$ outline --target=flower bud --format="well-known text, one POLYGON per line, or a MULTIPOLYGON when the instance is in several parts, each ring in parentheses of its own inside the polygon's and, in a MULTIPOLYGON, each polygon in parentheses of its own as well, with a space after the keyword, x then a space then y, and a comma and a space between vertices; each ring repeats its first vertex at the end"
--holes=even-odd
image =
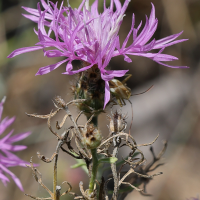
POLYGON ((99 130, 96 127, 95 128, 93 124, 89 124, 82 130, 82 134, 83 136, 82 141, 83 145, 87 146, 88 149, 92 149, 96 148, 100 145, 102 137, 102 136, 99 130))

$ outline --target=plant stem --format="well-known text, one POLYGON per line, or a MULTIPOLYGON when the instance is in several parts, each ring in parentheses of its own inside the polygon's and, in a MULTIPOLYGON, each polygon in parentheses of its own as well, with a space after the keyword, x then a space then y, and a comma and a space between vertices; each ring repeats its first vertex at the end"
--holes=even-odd
POLYGON ((60 148, 62 145, 63 144, 62 141, 59 141, 56 148, 56 155, 54 159, 54 166, 53 181, 53 191, 54 199, 56 200, 57 198, 56 188, 57 186, 57 169, 58 155, 60 148))
POLYGON ((95 181, 97 173, 98 166, 99 162, 98 164, 97 151, 97 149, 95 148, 96 149, 91 149, 92 157, 92 159, 93 163, 91 176, 89 184, 89 194, 91 194, 93 192, 94 188, 95 181))
MULTIPOLYGON (((111 165, 111 169, 113 174, 114 182, 114 188, 112 198, 112 200, 117 200, 118 195, 118 191, 119 187, 118 188, 119 179, 116 166, 116 163, 112 163, 111 165)), ((119 147, 121 140, 119 140, 119 136, 118 138, 113 138, 113 142, 114 148, 113 152, 112 157, 116 157, 117 158, 119 147)))
MULTIPOLYGON (((96 127, 98 126, 98 115, 95 115, 90 122, 92 124, 96 127)), ((91 116, 87 116, 87 120, 89 120, 91 116)))
MULTIPOLYGON (((97 154, 97 149, 95 148, 96 149, 91 149, 92 159, 92 171, 89 184, 89 194, 91 194, 93 192, 96 178, 98 166, 99 164, 97 154)), ((94 116, 91 121, 90 123, 94 123, 92 124, 97 127, 98 125, 98 116, 94 116)), ((89 120, 89 117, 88 118, 89 120)))

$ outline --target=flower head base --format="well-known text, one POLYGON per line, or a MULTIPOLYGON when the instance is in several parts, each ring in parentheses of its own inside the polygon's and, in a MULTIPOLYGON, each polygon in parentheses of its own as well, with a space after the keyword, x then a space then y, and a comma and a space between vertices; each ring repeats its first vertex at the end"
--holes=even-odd
POLYGON ((102 139, 102 135, 98 129, 92 124, 88 124, 82 131, 83 136, 82 143, 86 146, 87 146, 88 149, 93 149, 97 148, 100 144, 102 139))
MULTIPOLYGON (((20 166, 26 167, 26 164, 28 164, 28 162, 22 160, 18 157, 11 152, 13 152, 20 151, 25 149, 28 147, 21 145, 13 145, 12 143, 22 140, 27 137, 31 134, 30 132, 22 133, 11 136, 14 130, 11 130, 7 135, 0 139, 0 179, 3 183, 5 186, 9 181, 8 177, 4 174, 7 174, 11 176, 11 177, 19 188, 19 189, 23 191, 23 188, 21 183, 19 179, 8 169, 9 167, 20 166)), ((7 128, 14 122, 15 118, 15 117, 10 118, 9 120, 8 116, 1 121, 2 114, 3 110, 3 105, 5 101, 5 97, 0 103, 0 135, 2 135, 7 128)))
POLYGON ((39 2, 37 9, 34 9, 23 7, 30 15, 24 14, 25 17, 37 23, 38 25, 38 30, 34 32, 38 35, 39 42, 35 46, 18 49, 12 52, 8 57, 10 58, 20 54, 41 49, 44 51, 44 56, 51 57, 65 57, 63 60, 57 63, 40 68, 36 75, 42 75, 54 70, 62 64, 67 62, 66 72, 62 73, 71 75, 77 73, 87 70, 96 64, 101 72, 101 78, 105 81, 105 85, 104 108, 110 99, 109 81, 116 77, 123 77, 128 70, 107 70, 106 68, 113 56, 123 55, 126 62, 132 62, 128 55, 133 55, 147 57, 164 66, 175 68, 185 68, 185 66, 173 66, 163 63, 163 61, 170 61, 179 59, 176 57, 162 53, 165 48, 174 44, 185 41, 187 39, 175 40, 182 32, 167 37, 159 40, 154 39, 150 41, 157 28, 158 21, 155 17, 155 9, 153 3, 149 20, 146 16, 146 23, 142 31, 138 35, 138 32, 142 24, 141 22, 137 28, 134 27, 135 23, 135 17, 133 13, 131 29, 121 47, 120 46, 118 32, 130 0, 126 0, 122 6, 119 0, 110 0, 110 7, 106 8, 104 0, 104 9, 103 13, 98 13, 98 0, 95 0, 91 7, 89 5, 89 0, 83 0, 78 9, 72 9, 68 2, 68 7, 63 6, 63 1, 59 8, 58 5, 51 2, 47 3, 43 0, 40 1, 45 11, 42 11, 39 2), (88 63, 88 65, 77 70, 73 70, 72 61, 75 60, 80 60, 88 63), (131 45, 127 47, 127 42, 132 34, 133 41, 131 45), (159 49, 159 53, 150 53, 148 52, 154 49, 159 49), (53 50, 48 50, 49 47, 54 48, 53 50), (115 5, 116 11, 113 10, 115 5))
MULTIPOLYGON (((97 65, 94 65, 94 66, 87 70, 80 73, 79 74, 79 78, 75 86, 72 86, 72 90, 74 95, 74 99, 85 99, 85 101, 78 103, 77 104, 78 109, 79 107, 79 110, 83 111, 85 115, 89 118, 91 117, 91 114, 95 114, 97 116, 102 112, 103 112, 104 101, 105 85, 104 81, 101 78, 101 73, 97 65)), ((84 63, 83 61, 83 65, 84 67, 84 63)))

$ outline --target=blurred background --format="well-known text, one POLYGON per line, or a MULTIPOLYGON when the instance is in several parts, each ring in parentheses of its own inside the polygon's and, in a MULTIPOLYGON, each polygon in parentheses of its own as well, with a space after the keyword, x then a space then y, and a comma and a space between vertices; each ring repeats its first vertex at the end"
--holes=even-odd
MULTIPOLYGON (((178 38, 186 38, 190 40, 164 49, 164 53, 170 54, 180 58, 173 65, 185 65, 191 67, 187 69, 174 69, 159 65, 148 58, 132 56, 133 63, 125 63, 122 56, 111 60, 110 69, 128 69, 132 76, 127 84, 132 90, 132 94, 143 92, 153 85, 152 89, 145 94, 131 97, 131 101, 133 105, 133 117, 132 134, 139 144, 151 142, 159 133, 160 137, 153 146, 157 154, 162 148, 162 141, 167 140, 169 145, 162 161, 166 164, 155 171, 163 171, 163 175, 156 177, 147 185, 147 192, 153 195, 152 197, 143 197, 138 192, 134 191, 127 196, 127 200, 135 199, 140 200, 185 200, 191 197, 197 197, 200 191, 200 68, 200 0, 131 0, 119 33, 122 44, 130 29, 132 13, 136 15, 136 27, 142 19, 145 24, 145 15, 149 16, 151 9, 151 2, 155 5, 158 22, 158 29, 153 37, 159 39, 184 30, 183 34, 178 38)), ((66 70, 64 65, 50 73, 42 76, 34 76, 39 68, 56 62, 59 60, 43 57, 42 51, 23 54, 9 60, 7 56, 15 49, 27 46, 33 46, 38 40, 33 30, 36 24, 23 17, 20 13, 26 13, 20 6, 36 8, 38 0, 0 0, 0 99, 7 95, 3 116, 17 116, 13 127, 16 133, 31 131, 33 135, 21 142, 29 147, 16 155, 29 162, 31 155, 35 163, 40 163, 39 170, 43 175, 43 182, 52 189, 52 175, 53 165, 44 163, 38 160, 36 154, 37 150, 49 158, 55 150, 57 142, 53 135, 49 131, 45 120, 27 117, 25 112, 29 113, 48 114, 54 108, 52 100, 57 94, 67 101, 72 99, 70 85, 75 77, 60 74, 66 70)), ((70 169, 69 167, 77 162, 62 152, 59 159, 58 174, 59 182, 68 181, 72 184, 74 191, 78 191, 77 186, 82 179, 86 189, 88 177, 82 169, 70 169)), ((11 169, 20 179, 26 193, 41 197, 48 197, 46 193, 35 181, 29 168, 16 167, 11 169)), ((10 182, 6 188, 0 182, 0 200, 19 199, 23 200, 28 199, 16 186, 10 178, 10 182)), ((103 133, 107 134, 108 130, 105 126, 105 114, 101 114, 100 126, 103 133)), ((122 109, 124 113, 128 113, 129 125, 131 121, 131 108, 128 102, 126 106, 122 109)), ((148 162, 153 160, 148 147, 142 149, 148 162)), ((71 7, 76 7, 80 4, 80 0, 70 0, 71 7)), ((99 0, 99 11, 103 8, 103 1, 99 0)), ((70 108, 75 116, 79 113, 75 108, 70 108)), ((86 123, 83 117, 79 123, 86 123)), ((68 195, 62 199, 71 199, 68 195)))

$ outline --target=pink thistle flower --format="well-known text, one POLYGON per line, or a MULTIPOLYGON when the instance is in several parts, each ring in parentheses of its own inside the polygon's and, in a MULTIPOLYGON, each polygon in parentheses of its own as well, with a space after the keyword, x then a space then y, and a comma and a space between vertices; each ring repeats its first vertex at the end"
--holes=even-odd
POLYGON ((40 0, 45 11, 41 10, 39 2, 37 8, 38 9, 23 7, 29 14, 22 14, 27 18, 37 23, 38 25, 38 31, 34 30, 38 36, 39 42, 34 45, 36 46, 20 48, 14 51, 7 57, 10 58, 23 53, 34 51, 41 49, 44 51, 44 56, 51 57, 65 57, 63 60, 57 63, 40 68, 36 75, 42 75, 54 70, 62 64, 67 62, 66 71, 62 74, 68 74, 70 75, 84 71, 96 64, 100 70, 102 79, 105 81, 105 93, 104 108, 110 99, 110 94, 109 81, 116 77, 123 77, 128 70, 105 70, 112 57, 123 55, 126 62, 133 62, 127 55, 133 55, 147 57, 164 66, 175 68, 186 68, 186 66, 173 66, 163 63, 165 61, 171 61, 179 59, 174 56, 162 53, 166 46, 167 47, 188 40, 186 39, 175 40, 182 32, 157 40, 154 39, 150 41, 157 28, 158 21, 155 17, 155 9, 153 3, 150 18, 146 17, 146 22, 142 31, 138 34, 139 29, 141 28, 142 22, 135 29, 135 17, 133 13, 131 29, 120 48, 120 45, 118 33, 130 0, 125 0, 123 7, 119 0, 110 0, 110 8, 106 8, 105 0, 104 1, 104 9, 103 13, 98 13, 98 0, 95 1, 90 8, 89 4, 89 0, 83 0, 78 9, 72 9, 68 2, 68 7, 63 6, 63 1, 58 9, 57 5, 49 1, 48 5, 44 0, 40 0), (77 70, 73 70, 72 61, 77 60, 85 61, 89 65, 77 70), (127 47, 127 42, 132 34, 133 41, 131 45, 127 47), (154 49, 159 49, 158 53, 151 53, 149 52, 154 49), (48 47, 55 48, 52 50, 47 50, 48 47), (113 10, 115 4, 116 11, 113 10))
MULTIPOLYGON (((22 140, 30 135, 32 133, 28 132, 22 133, 11 136, 14 130, 11 130, 7 135, 0 139, 0 179, 5 186, 6 186, 9 181, 8 177, 4 174, 7 174, 11 176, 11 177, 19 188, 19 189, 23 191, 23 189, 22 185, 20 181, 16 176, 16 175, 11 172, 8 168, 16 166, 19 166, 26 167, 26 164, 30 164, 27 162, 22 160, 18 157, 11 152, 13 152, 20 151, 25 149, 28 147, 21 145, 13 145, 12 143, 22 140)), ((15 118, 15 117, 10 118, 10 119, 7 117, 2 120, 1 120, 3 109, 3 105, 5 101, 5 96, 0 103, 0 135, 2 135, 5 130, 14 122, 15 118)))

